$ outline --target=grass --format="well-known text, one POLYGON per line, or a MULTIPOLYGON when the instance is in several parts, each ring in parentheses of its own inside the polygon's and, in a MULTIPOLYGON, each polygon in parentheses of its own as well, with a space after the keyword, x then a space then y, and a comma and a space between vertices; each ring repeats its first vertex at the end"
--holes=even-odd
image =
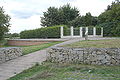
POLYGON ((120 67, 118 66, 100 66, 90 65, 74 64, 68 64, 52 63, 45 62, 41 65, 36 65, 33 67, 27 70, 26 70, 19 74, 13 77, 12 77, 9 79, 7 80, 120 80, 120 67))
POLYGON ((36 51, 41 50, 45 48, 47 48, 51 46, 62 42, 49 42, 51 43, 46 43, 38 45, 28 46, 22 47, 23 51, 23 55, 25 55, 36 51))
POLYGON ((75 48, 120 48, 120 39, 111 39, 107 40, 90 40, 84 41, 86 40, 77 42, 70 44, 64 45, 61 47, 68 47, 72 48, 70 47, 75 48))
POLYGON ((25 55, 36 51, 41 50, 45 48, 47 48, 51 46, 62 42, 48 42, 50 43, 46 43, 38 45, 26 46, 13 46, 5 45, 0 47, 21 47, 23 51, 23 55, 25 55))
POLYGON ((7 40, 5 39, 1 40, 0 41, 0 47, 2 47, 2 46, 7 44, 7 40))

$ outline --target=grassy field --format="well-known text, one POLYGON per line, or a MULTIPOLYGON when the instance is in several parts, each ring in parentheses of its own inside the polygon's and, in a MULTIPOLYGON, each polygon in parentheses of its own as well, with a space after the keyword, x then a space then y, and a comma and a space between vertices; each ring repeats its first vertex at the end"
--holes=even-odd
POLYGON ((37 51, 42 49, 47 48, 51 46, 62 42, 49 42, 51 43, 46 43, 39 45, 28 46, 22 47, 23 51, 23 53, 24 55, 30 53, 37 51))
POLYGON ((49 63, 45 62, 41 65, 36 65, 33 67, 27 70, 26 70, 19 74, 9 79, 10 80, 120 80, 120 67, 118 66, 98 66, 77 64, 65 64, 49 63))
POLYGON ((3 45, 5 46, 2 45, 1 47, 21 47, 23 51, 23 55, 25 55, 39 50, 50 47, 51 46, 62 42, 49 42, 51 43, 46 43, 38 45, 28 46, 15 46, 3 45))
POLYGON ((81 41, 74 43, 61 46, 63 47, 68 47, 72 48, 70 47, 79 48, 120 48, 120 39, 110 39, 108 40, 89 40, 87 41, 83 40, 85 41, 81 41))
MULTIPOLYGON (((101 66, 93 65, 77 64, 63 64, 57 63, 43 62, 42 65, 39 65, 37 64, 31 68, 22 72, 22 73, 15 75, 17 76, 12 77, 9 79, 7 80, 120 80, 120 66, 101 66)), ((104 48, 117 48, 119 47, 120 49, 120 39, 114 39, 110 40, 96 40, 82 41, 67 45, 63 45, 66 47, 87 47, 104 48)), ((56 44, 61 42, 54 42, 52 43, 47 43, 42 45, 32 46, 26 46, 22 47, 23 49, 24 55, 41 49, 46 48, 55 44, 56 44)))

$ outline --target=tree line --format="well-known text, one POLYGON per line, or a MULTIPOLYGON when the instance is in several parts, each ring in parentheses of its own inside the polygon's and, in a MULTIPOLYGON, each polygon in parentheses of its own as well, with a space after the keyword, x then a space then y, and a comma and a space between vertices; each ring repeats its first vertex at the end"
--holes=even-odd
POLYGON ((48 8, 46 12, 43 13, 43 17, 41 17, 41 25, 46 27, 58 25, 65 25, 77 27, 81 26, 85 27, 83 26, 100 26, 104 28, 104 34, 105 32, 104 36, 120 36, 120 1, 118 0, 113 1, 110 5, 108 5, 105 11, 103 12, 98 16, 91 16, 93 15, 89 12, 85 14, 87 15, 81 16, 79 10, 77 8, 69 6, 71 5, 69 4, 65 5, 59 8, 51 7, 48 8))
MULTIPOLYGON (((43 17, 41 17, 41 25, 45 27, 48 27, 58 25, 64 25, 77 27, 81 26, 85 27, 83 26, 100 26, 104 28, 104 36, 120 36, 120 1, 118 0, 116 0, 111 3, 111 4, 107 6, 106 10, 103 12, 98 16, 91 16, 93 15, 89 12, 85 14, 87 15, 81 16, 79 10, 77 8, 73 7, 72 8, 70 4, 69 4, 62 6, 58 8, 54 7, 49 7, 46 12, 43 12, 43 17)), ((4 7, 0 7, 0 40, 2 40, 5 35, 9 30, 10 24, 10 16, 7 14, 5 12, 3 8, 4 7)))
POLYGON ((81 16, 79 10, 78 9, 74 7, 73 9, 70 5, 71 4, 66 4, 68 5, 65 5, 59 8, 51 7, 48 8, 46 12, 43 13, 43 15, 45 16, 41 17, 41 22, 42 24, 40 25, 48 27, 50 26, 61 25, 71 25, 76 27, 79 26, 84 26, 95 25, 93 26, 97 25, 97 21, 98 23, 97 18, 97 17, 92 16, 90 12, 86 13, 86 15, 85 16, 81 16))

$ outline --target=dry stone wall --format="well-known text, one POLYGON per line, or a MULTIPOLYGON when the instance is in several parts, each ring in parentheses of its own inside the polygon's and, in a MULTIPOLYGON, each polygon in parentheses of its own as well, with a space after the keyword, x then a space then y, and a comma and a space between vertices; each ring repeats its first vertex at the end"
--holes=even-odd
POLYGON ((1 63, 11 60, 20 56, 22 56, 22 49, 17 47, 9 47, 7 48, 0 48, 0 63, 1 63))
POLYGON ((88 64, 103 65, 120 65, 120 48, 71 48, 57 47, 53 47, 55 48, 51 48, 48 50, 47 57, 47 61, 61 63, 75 63, 88 64))

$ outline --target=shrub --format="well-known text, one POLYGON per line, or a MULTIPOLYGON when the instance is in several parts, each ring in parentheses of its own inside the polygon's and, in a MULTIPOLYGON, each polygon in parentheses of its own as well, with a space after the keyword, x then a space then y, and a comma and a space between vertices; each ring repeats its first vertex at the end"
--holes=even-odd
POLYGON ((99 26, 102 26, 104 30, 104 36, 109 36, 112 37, 110 36, 114 37, 112 36, 116 37, 120 37, 120 21, 115 21, 113 22, 109 22, 100 24, 99 26))
POLYGON ((68 27, 64 25, 57 25, 59 26, 45 27, 32 30, 26 30, 21 32, 20 34, 20 38, 24 39, 35 38, 60 38, 60 27, 63 26, 64 27, 65 34, 67 34, 67 32, 65 30, 67 30, 68 27))

